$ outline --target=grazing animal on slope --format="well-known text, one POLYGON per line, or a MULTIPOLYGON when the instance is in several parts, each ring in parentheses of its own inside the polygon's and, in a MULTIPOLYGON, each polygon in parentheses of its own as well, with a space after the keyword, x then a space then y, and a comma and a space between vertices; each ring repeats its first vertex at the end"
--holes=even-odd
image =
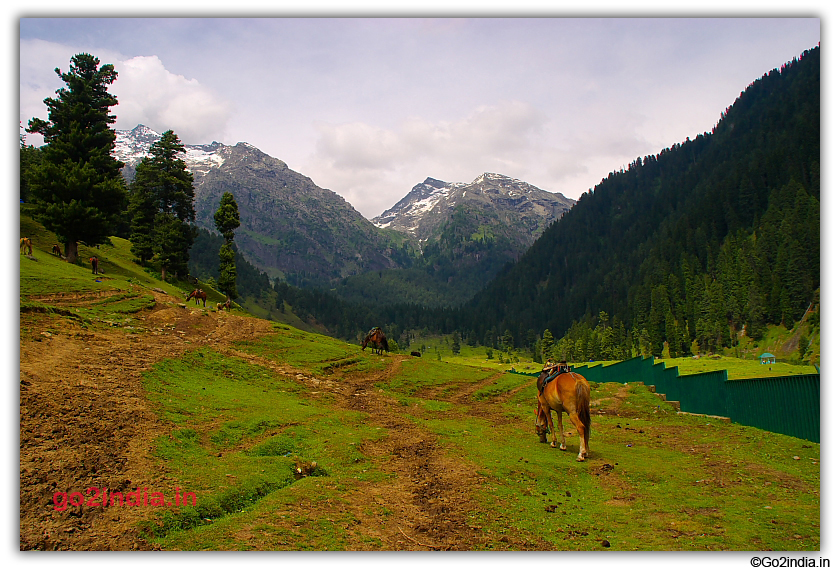
POLYGON ((52 253, 59 257, 60 258, 64 257, 63 256, 61 252, 61 246, 58 244, 54 244, 52 248, 52 253))
POLYGON ((591 425, 590 408, 590 388, 588 383, 582 375, 574 372, 561 372, 555 368, 543 369, 537 380, 538 396, 538 407, 535 411, 535 424, 541 443, 546 441, 545 432, 550 429, 552 433, 552 447, 557 447, 557 431, 554 427, 551 415, 553 409, 557 414, 558 426, 561 436, 561 451, 566 449, 562 423, 562 412, 565 411, 578 432, 580 439, 579 453, 576 461, 584 461, 589 454, 589 438, 591 425))
POLYGON ((184 301, 187 302, 194 297, 195 300, 195 304, 198 305, 200 299, 203 303, 203 306, 206 307, 206 302, 207 294, 200 289, 196 289, 189 293, 184 301))
POLYGON ((389 348, 386 336, 379 327, 375 327, 369 331, 362 342, 362 350, 364 351, 369 343, 376 354, 382 354, 382 351, 389 351, 389 348))
POLYGON ((32 246, 31 239, 27 237, 20 238, 20 247, 21 253, 27 253, 30 257, 32 254, 32 246))

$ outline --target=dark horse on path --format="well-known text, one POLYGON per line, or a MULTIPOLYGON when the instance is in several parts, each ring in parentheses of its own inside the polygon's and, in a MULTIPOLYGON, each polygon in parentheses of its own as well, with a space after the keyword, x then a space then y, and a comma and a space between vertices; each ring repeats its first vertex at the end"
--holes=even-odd
POLYGON ((203 303, 203 306, 206 307, 206 302, 207 294, 200 289, 196 289, 189 293, 184 301, 186 302, 193 298, 195 299, 195 304, 198 305, 200 299, 203 303))
POLYGON ((376 354, 382 354, 382 351, 389 351, 389 348, 386 336, 379 327, 375 327, 368 332, 362 342, 362 350, 364 351, 369 343, 376 354))
POLYGON ((558 425, 561 437, 561 451, 566 449, 562 423, 562 411, 566 412, 580 435, 580 445, 577 461, 584 461, 589 454, 589 439, 591 423, 590 410, 590 388, 586 379, 578 373, 559 370, 557 366, 543 370, 537 380, 538 396, 538 406, 535 412, 536 431, 543 443, 547 442, 546 433, 550 428, 553 438, 551 447, 557 447, 557 431, 554 427, 551 415, 552 409, 557 413, 558 425))

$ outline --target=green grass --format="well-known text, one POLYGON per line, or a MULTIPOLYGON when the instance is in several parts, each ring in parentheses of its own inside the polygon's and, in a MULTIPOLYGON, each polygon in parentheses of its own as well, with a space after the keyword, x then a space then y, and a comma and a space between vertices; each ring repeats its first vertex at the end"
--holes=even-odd
MULTIPOLYGON (((184 282, 165 282, 160 280, 159 270, 139 267, 135 262, 130 242, 119 237, 111 237, 110 242, 97 248, 78 244, 78 260, 74 263, 66 262, 51 253, 52 247, 57 241, 56 236, 22 213, 20 220, 20 235, 31 237, 33 244, 33 260, 20 254, 20 295, 22 304, 32 303, 37 307, 37 301, 30 301, 31 297, 60 294, 64 295, 73 294, 84 298, 86 306, 76 311, 85 317, 104 319, 109 314, 129 314, 137 312, 154 301, 149 289, 158 288, 175 297, 183 299, 193 286, 184 282), (88 259, 94 256, 100 260, 100 269, 105 273, 93 276, 88 259)), ((208 294, 208 304, 225 301, 225 297, 205 284, 199 284, 208 294)))
POLYGON ((758 360, 729 357, 724 356, 719 358, 701 357, 696 359, 688 358, 664 359, 666 367, 678 366, 680 375, 685 375, 722 370, 728 370, 728 379, 738 379, 810 374, 818 373, 813 365, 798 365, 780 362, 773 364, 761 364, 758 360))
MULTIPOLYGON (((165 509, 143 525, 146 535, 166 548, 189 549, 211 548, 218 549, 238 548, 231 533, 242 524, 271 511, 273 505, 290 501, 298 491, 289 488, 305 480, 296 477, 297 466, 318 464, 309 476, 342 480, 357 477, 379 477, 359 449, 361 441, 381 437, 381 431, 366 425, 363 414, 355 412, 337 412, 307 392, 298 384, 267 369, 206 350, 198 350, 178 359, 161 362, 144 375, 144 385, 160 416, 171 425, 169 434, 159 438, 155 453, 165 471, 181 490, 196 493, 197 505, 165 509)), ((338 530, 329 542, 333 549, 340 549, 342 539, 338 530)))
POLYGON ((384 370, 387 357, 373 354, 370 350, 362 351, 359 346, 319 334, 299 330, 284 324, 277 324, 273 327, 275 333, 257 340, 238 343, 238 347, 249 352, 322 376, 353 373, 367 373, 379 370, 384 370))
MULTIPOLYGON (((612 550, 811 550, 819 548, 819 444, 699 417, 677 415, 640 384, 603 383, 593 388, 592 456, 586 463, 576 463, 577 435, 570 436, 566 453, 539 443, 532 429, 533 392, 531 379, 509 374, 475 393, 476 401, 507 393, 510 398, 500 406, 509 421, 500 423, 469 414, 469 407, 417 397, 422 389, 463 388, 464 368, 433 361, 413 360, 386 389, 419 405, 405 409, 406 416, 438 438, 440 446, 451 455, 476 466, 483 480, 478 497, 479 509, 467 514, 467 521, 492 538, 485 548, 516 550, 523 543, 563 550, 601 550, 601 540, 609 540, 612 550)), ((158 454, 183 488, 198 490, 203 509, 161 516, 148 527, 163 548, 218 549, 254 548, 254 542, 243 544, 234 538, 244 529, 260 532, 271 548, 343 550, 347 546, 345 535, 353 519, 345 510, 328 519, 302 519, 293 524, 278 524, 276 515, 301 501, 339 501, 355 476, 380 477, 357 446, 360 440, 379 437, 382 433, 365 425, 363 415, 339 417, 316 397, 258 367, 196 352, 183 363, 167 362, 146 375, 148 390, 174 424, 171 438, 161 441, 158 454), (290 480, 294 457, 317 461, 325 469, 320 477, 290 480)), ((470 382, 488 377, 476 371, 470 382)))
POLYGON ((443 388, 441 395, 445 395, 459 388, 488 378, 494 374, 493 370, 484 369, 424 359, 413 359, 403 362, 398 373, 390 378, 389 381, 377 384, 378 387, 390 393, 405 396, 412 396, 421 391, 436 388, 443 388))
MULTIPOLYGON (((661 403, 642 384, 630 385, 627 399, 618 411, 621 416, 599 415, 593 407, 592 456, 585 464, 574 461, 578 444, 577 434, 567 439, 568 451, 563 452, 540 443, 528 427, 533 425, 533 390, 522 390, 504 406, 518 422, 496 425, 466 415, 456 418, 426 413, 420 421, 457 455, 479 466, 487 481, 481 492, 483 509, 473 515, 473 523, 500 536, 516 535, 535 544, 544 539, 557 549, 601 549, 600 540, 609 540, 612 550, 811 550, 819 548, 819 462, 793 460, 796 454, 819 458, 819 446, 790 437, 695 417, 682 416, 660 407, 661 403)), ((593 399, 614 398, 623 386, 609 382, 592 389, 593 399)), ((490 548, 509 549, 509 543, 497 541, 490 548)), ((572 430, 566 417, 565 431, 572 430)))

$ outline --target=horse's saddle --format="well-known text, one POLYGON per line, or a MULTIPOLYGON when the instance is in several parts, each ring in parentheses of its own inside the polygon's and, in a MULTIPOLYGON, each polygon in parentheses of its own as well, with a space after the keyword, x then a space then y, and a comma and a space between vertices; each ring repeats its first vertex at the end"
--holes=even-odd
POLYGON ((568 369, 561 366, 551 371, 546 377, 539 385, 539 391, 541 395, 547 385, 561 374, 568 372, 568 369))

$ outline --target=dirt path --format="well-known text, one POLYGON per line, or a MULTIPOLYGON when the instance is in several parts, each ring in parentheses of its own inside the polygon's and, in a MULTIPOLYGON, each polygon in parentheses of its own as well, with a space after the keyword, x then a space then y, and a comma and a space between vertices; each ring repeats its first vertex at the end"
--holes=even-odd
POLYGON ((385 396, 375 385, 395 374, 406 357, 394 357, 385 373, 357 379, 345 399, 343 406, 369 414, 369 423, 387 429, 387 438, 365 443, 360 450, 382 471, 396 476, 380 483, 365 483, 353 491, 351 501, 355 517, 369 529, 376 529, 375 535, 387 550, 468 550, 478 543, 475 529, 470 527, 465 514, 476 510, 471 498, 474 486, 481 482, 473 466, 448 454, 439 444, 436 437, 394 411, 401 408, 399 403, 385 396), (378 510, 368 508, 371 503, 388 509, 389 517, 366 514, 378 510))
MULTIPOLYGON (((361 450, 380 471, 394 475, 381 483, 361 482, 341 505, 299 505, 310 517, 335 516, 335 508, 351 514, 356 523, 354 533, 348 533, 349 549, 371 549, 371 538, 380 542, 375 548, 390 550, 467 550, 479 546, 483 539, 466 517, 477 510, 470 497, 482 480, 473 466, 446 452, 436 437, 394 411, 401 407, 374 386, 397 372, 406 357, 389 356, 386 371, 339 382, 317 378, 289 366, 238 351, 229 343, 268 334, 272 323, 258 319, 204 311, 156 293, 157 308, 139 314, 143 326, 131 329, 96 323, 85 328, 80 320, 42 313, 21 314, 20 359, 20 549, 103 550, 148 549, 152 547, 138 536, 136 522, 151 518, 153 507, 111 509, 70 505, 64 510, 55 510, 55 491, 79 492, 96 500, 94 488, 126 493, 139 488, 166 488, 165 475, 156 472, 151 456, 157 438, 168 433, 145 396, 140 374, 165 358, 176 358, 199 344, 261 365, 310 385, 339 394, 338 406, 367 413, 369 424, 388 430, 384 439, 363 443, 361 450)), ((445 399, 458 401, 480 386, 474 384, 445 399)), ((73 299, 41 299, 45 302, 55 301, 72 312, 73 299)))
MULTIPOLYGON (((20 328, 20 549, 68 549, 117 550, 150 548, 137 534, 135 523, 149 517, 151 507, 107 509, 86 504, 99 502, 96 489, 126 493, 142 487, 161 488, 162 475, 157 474, 150 458, 155 439, 168 431, 150 407, 142 386, 141 373, 160 360, 177 357, 197 344, 216 344, 269 332, 270 324, 259 320, 202 312, 192 307, 181 308, 175 299, 157 293, 158 309, 144 313, 142 329, 117 328, 99 322, 85 327, 80 320, 42 313, 21 313, 20 328), (55 492, 83 493, 84 504, 56 510, 55 492)), ((42 300, 73 308, 71 300, 65 297, 42 300)))

